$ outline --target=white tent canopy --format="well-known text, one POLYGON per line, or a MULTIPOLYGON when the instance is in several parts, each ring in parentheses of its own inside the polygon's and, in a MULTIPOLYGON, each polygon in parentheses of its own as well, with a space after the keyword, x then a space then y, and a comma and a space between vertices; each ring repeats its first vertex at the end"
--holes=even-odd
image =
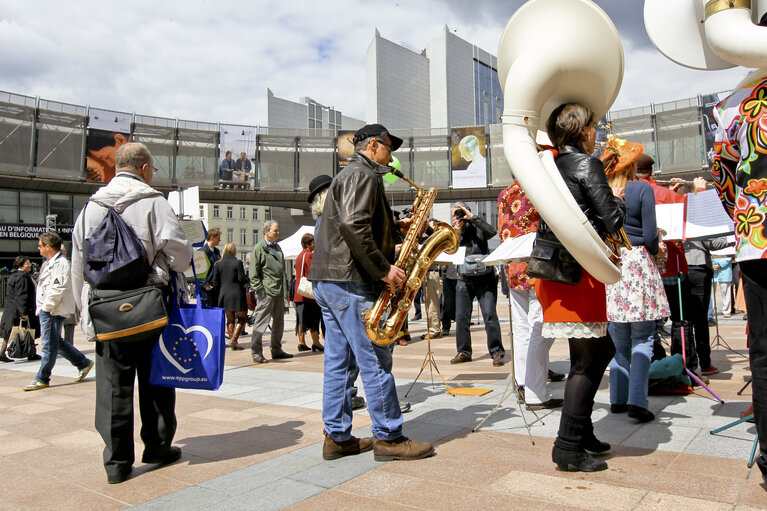
POLYGON ((278 243, 286 260, 295 260, 297 257, 303 249, 301 246, 301 239, 305 233, 314 234, 314 226, 301 226, 298 230, 289 237, 279 242, 278 243))

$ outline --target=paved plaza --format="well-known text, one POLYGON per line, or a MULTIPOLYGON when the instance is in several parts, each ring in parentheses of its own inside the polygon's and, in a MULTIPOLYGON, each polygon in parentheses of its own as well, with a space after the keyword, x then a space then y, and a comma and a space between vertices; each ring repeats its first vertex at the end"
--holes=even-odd
MULTIPOLYGON (((711 389, 726 401, 722 406, 700 387, 690 396, 650 396, 650 408, 657 416, 655 421, 642 425, 624 415, 610 414, 606 376, 603 380, 593 418, 597 436, 614 446, 605 457, 610 469, 592 474, 559 472, 549 458, 559 419, 558 410, 535 414, 519 407, 514 394, 499 404, 508 390, 510 364, 493 368, 482 325, 471 326, 475 358, 471 363, 449 365, 456 348, 454 334, 432 342, 433 357, 443 377, 452 385, 493 389, 482 397, 449 396, 438 374, 427 369, 405 397, 425 358, 428 343, 417 338, 426 331, 426 321, 410 321, 414 342, 394 350, 394 366, 401 398, 413 405, 405 417, 405 434, 415 439, 436 442, 436 456, 419 461, 378 463, 370 452, 333 461, 322 461, 322 354, 298 353, 294 359, 255 366, 248 351, 227 352, 225 382, 217 392, 179 391, 177 395, 178 429, 175 442, 184 452, 178 463, 160 468, 137 463, 128 482, 108 486, 101 460, 102 442, 94 427, 95 374, 75 384, 76 369, 60 358, 48 389, 25 393, 21 388, 32 380, 40 362, 0 363, 0 510, 106 510, 126 508, 168 510, 368 509, 513 510, 746 510, 767 508, 767 489, 757 468, 746 467, 756 430, 752 424, 743 423, 714 436, 709 431, 732 422, 750 405, 751 386, 738 396, 748 376, 745 342, 745 321, 737 316, 720 320, 719 332, 731 351, 715 342, 716 329, 712 328, 713 362, 722 372, 711 377, 711 389), (472 430, 493 410, 478 432, 472 430)), ((567 341, 557 339, 551 352, 552 369, 567 372, 567 341)), ((370 435, 370 420, 365 410, 355 412, 355 435, 370 435)), ((509 359, 508 306, 500 295, 498 309, 509 359)), ((286 325, 285 350, 296 353, 292 309, 286 325)), ((90 358, 95 350, 78 332, 74 343, 90 358)), ((564 383, 551 383, 554 397, 562 397, 564 383)), ((138 459, 142 451, 137 426, 135 439, 138 459)))

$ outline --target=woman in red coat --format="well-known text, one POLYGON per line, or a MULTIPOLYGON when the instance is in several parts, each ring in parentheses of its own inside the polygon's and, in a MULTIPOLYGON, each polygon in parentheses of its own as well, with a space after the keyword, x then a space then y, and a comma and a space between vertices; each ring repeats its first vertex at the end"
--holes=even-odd
POLYGON ((309 272, 311 265, 314 246, 314 235, 307 233, 302 236, 301 243, 303 249, 296 259, 295 275, 296 279, 296 290, 293 298, 299 319, 300 325, 298 336, 299 340, 298 351, 324 351, 324 347, 320 344, 319 337, 319 331, 321 316, 321 311, 315 300, 305 297, 298 293, 298 285, 303 277, 308 277, 309 272), (305 338, 306 331, 310 332, 312 339, 312 344, 311 348, 306 345, 305 338))

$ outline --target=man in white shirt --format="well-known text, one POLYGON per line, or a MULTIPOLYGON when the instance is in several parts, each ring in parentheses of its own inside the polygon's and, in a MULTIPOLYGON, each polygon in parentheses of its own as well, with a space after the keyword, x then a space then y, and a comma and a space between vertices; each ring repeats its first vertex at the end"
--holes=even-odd
POLYGON ((95 363, 90 360, 71 344, 61 341, 62 325, 67 316, 76 312, 70 277, 70 264, 61 252, 62 240, 56 232, 46 232, 39 237, 38 251, 46 260, 41 266, 36 293, 36 312, 40 319, 42 350, 41 366, 35 379, 28 385, 24 387, 25 392, 47 388, 50 382, 50 377, 59 352, 80 371, 74 382, 83 381, 95 363))

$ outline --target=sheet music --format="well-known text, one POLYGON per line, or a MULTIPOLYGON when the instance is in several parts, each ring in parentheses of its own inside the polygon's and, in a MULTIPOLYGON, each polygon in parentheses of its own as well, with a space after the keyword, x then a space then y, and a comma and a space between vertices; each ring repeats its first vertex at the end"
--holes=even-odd
POLYGON ((440 253, 434 260, 433 264, 437 264, 458 265, 463 264, 465 258, 466 246, 462 246, 458 248, 456 253, 451 255, 444 252, 440 253))
POLYGON ((685 229, 686 239, 694 240, 709 239, 734 233, 734 223, 723 207, 716 190, 711 189, 692 194, 687 194, 687 215, 685 229))
POLYGON ((180 220, 181 227, 190 243, 197 244, 202 244, 205 240, 205 233, 202 222, 201 220, 180 220))
POLYGON ((488 266, 493 265, 513 263, 526 262, 529 260, 536 234, 534 232, 513 238, 508 238, 481 262, 488 266))
POLYGON ((679 240, 683 239, 684 231, 684 203, 675 203, 673 204, 658 204, 655 206, 656 214, 656 223, 658 228, 662 228, 666 231, 663 235, 663 239, 672 240, 679 240))

